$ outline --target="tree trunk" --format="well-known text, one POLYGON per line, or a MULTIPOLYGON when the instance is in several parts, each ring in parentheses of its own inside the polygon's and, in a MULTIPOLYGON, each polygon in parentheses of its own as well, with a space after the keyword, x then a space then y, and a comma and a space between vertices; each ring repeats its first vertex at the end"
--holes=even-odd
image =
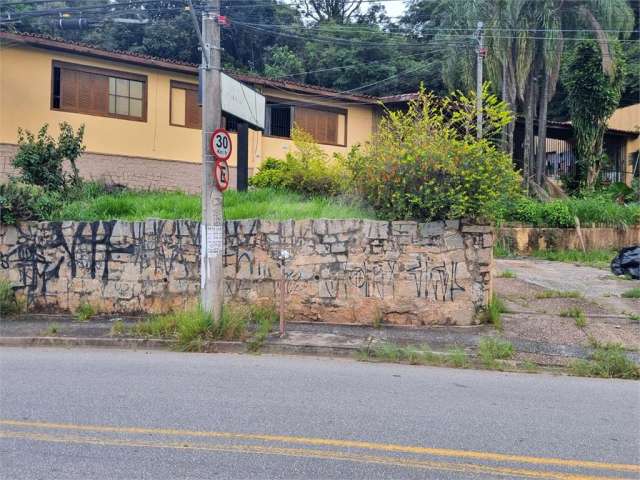
POLYGON ((502 68, 502 99, 508 106, 513 115, 513 121, 508 124, 504 129, 502 133, 502 149, 512 157, 514 153, 514 134, 516 122, 517 108, 517 94, 513 69, 513 65, 505 62, 502 68))
POLYGON ((536 182, 538 185, 542 185, 543 176, 545 172, 546 152, 547 110, 549 99, 549 77, 543 67, 541 74, 543 78, 540 90, 538 122, 538 143, 536 167, 536 182))
POLYGON ((534 145, 534 121, 535 99, 535 82, 534 78, 535 72, 532 71, 529 76, 526 89, 524 106, 525 114, 525 132, 524 143, 523 168, 524 186, 527 191, 529 188, 529 182, 531 174, 531 169, 533 157, 534 145))

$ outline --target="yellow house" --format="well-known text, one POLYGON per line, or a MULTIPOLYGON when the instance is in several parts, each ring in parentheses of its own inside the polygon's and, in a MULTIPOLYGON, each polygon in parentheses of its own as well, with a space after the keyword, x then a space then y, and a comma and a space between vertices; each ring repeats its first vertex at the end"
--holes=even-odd
MULTIPOLYGON (((80 174, 85 178, 101 179, 140 188, 176 188, 192 192, 199 191, 201 182, 201 121, 197 87, 197 66, 138 54, 111 51, 39 35, 0 32, 0 182, 11 172, 11 160, 16 150, 18 127, 35 132, 45 123, 49 123, 51 135, 56 135, 58 123, 65 121, 76 127, 84 124, 86 152, 79 161, 80 174)), ((250 174, 268 157, 282 158, 294 148, 290 136, 293 123, 311 133, 328 153, 346 153, 351 146, 368 141, 375 127, 380 102, 378 98, 339 92, 285 80, 277 80, 248 75, 232 74, 234 78, 266 97, 265 131, 248 130, 248 161, 250 174)), ((223 121, 235 144, 238 119, 226 114, 223 121)), ((237 159, 235 150, 229 161, 233 186, 237 159)))

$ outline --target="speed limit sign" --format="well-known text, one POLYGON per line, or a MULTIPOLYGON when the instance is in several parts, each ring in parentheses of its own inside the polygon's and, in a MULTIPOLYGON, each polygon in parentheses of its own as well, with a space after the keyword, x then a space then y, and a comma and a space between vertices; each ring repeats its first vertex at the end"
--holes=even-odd
POLYGON ((232 146, 231 139, 229 133, 224 129, 220 128, 215 130, 212 134, 210 138, 210 146, 211 152, 217 159, 222 160, 226 160, 230 157, 232 150, 232 146))

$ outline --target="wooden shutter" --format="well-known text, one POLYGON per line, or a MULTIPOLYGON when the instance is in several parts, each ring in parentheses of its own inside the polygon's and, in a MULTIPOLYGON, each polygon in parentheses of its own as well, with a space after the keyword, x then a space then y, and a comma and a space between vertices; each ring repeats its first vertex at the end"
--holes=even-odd
POLYGON ((108 77, 87 72, 78 72, 78 110, 84 113, 99 114, 104 115, 108 114, 109 98, 109 84, 108 77))
POLYGON ((312 135, 316 142, 327 144, 338 144, 338 113, 302 107, 295 107, 295 122, 298 127, 304 130, 312 135))
POLYGON ((108 114, 108 77, 88 72, 66 68, 61 68, 60 80, 61 90, 60 108, 65 110, 82 113, 87 113, 104 115, 108 114))
POLYGON ((201 121, 202 119, 201 108, 198 104, 198 93, 197 89, 186 89, 185 100, 185 126, 191 128, 201 128, 201 121))
POLYGON ((60 76, 60 90, 61 94, 60 105, 62 109, 74 111, 78 110, 78 71, 66 69, 61 69, 60 76))

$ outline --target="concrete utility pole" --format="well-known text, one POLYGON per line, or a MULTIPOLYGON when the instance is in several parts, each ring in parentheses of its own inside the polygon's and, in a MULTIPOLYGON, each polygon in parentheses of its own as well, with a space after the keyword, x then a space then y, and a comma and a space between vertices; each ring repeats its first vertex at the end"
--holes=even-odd
POLYGON ((477 109, 477 138, 481 139, 483 135, 483 112, 482 110, 483 106, 482 97, 483 75, 483 59, 485 55, 483 36, 483 22, 479 21, 477 24, 477 29, 475 34, 478 44, 476 52, 477 52, 477 83, 476 87, 477 103, 476 107, 477 109))
POLYGON ((201 239, 201 305, 204 310, 212 313, 214 322, 218 322, 222 316, 223 296, 223 274, 224 234, 223 193, 216 188, 214 176, 215 159, 210 151, 209 140, 213 131, 221 126, 221 90, 220 61, 221 57, 220 40, 220 27, 218 20, 220 9, 220 0, 210 0, 202 16, 202 55, 201 76, 202 110, 202 216, 201 239))

